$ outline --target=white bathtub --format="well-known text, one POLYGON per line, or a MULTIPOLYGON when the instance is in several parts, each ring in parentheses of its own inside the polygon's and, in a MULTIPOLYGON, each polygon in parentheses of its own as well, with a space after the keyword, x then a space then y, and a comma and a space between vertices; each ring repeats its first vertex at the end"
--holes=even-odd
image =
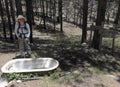
POLYGON ((1 68, 1 71, 4 73, 16 73, 31 72, 37 72, 50 71, 55 69, 59 66, 59 62, 58 61, 51 58, 41 58, 31 59, 33 58, 28 59, 22 58, 24 59, 15 59, 8 62, 1 68))

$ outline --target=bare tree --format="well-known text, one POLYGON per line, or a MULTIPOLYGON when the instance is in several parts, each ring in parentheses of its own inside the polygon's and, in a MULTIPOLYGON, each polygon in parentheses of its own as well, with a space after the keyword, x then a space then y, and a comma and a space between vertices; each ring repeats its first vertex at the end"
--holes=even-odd
POLYGON ((17 15, 23 14, 22 7, 21 0, 15 0, 16 7, 17 15))
POLYGON ((29 0, 25 0, 26 2, 26 12, 27 20, 29 21, 27 21, 30 26, 31 33, 30 38, 30 42, 33 42, 33 37, 32 28, 33 20, 32 22, 33 17, 32 19, 33 15, 33 13, 32 0, 27 1, 29 0))
POLYGON ((7 17, 8 21, 8 27, 10 35, 10 38, 12 41, 13 37, 12 31, 11 20, 10 13, 8 4, 8 0, 5 0, 6 10, 7 17))
POLYGON ((54 30, 55 32, 56 24, 56 0, 54 0, 54 3, 53 8, 54 6, 53 13, 53 20, 54 30))
POLYGON ((46 29, 46 20, 45 7, 45 2, 46 1, 42 0, 42 9, 43 7, 42 12, 43 14, 42 15, 43 21, 44 29, 46 29))
MULTIPOLYGON (((98 4, 97 15, 96 25, 99 26, 101 26, 105 19, 105 14, 106 10, 107 0, 98 0, 98 4)), ((94 49, 99 49, 100 43, 100 39, 101 35, 98 29, 97 28, 94 32, 94 34, 92 43, 92 47, 96 48, 94 49)))
POLYGON ((88 10, 88 0, 83 0, 83 18, 82 31, 82 39, 81 43, 86 42, 87 32, 87 22, 88 10))
POLYGON ((114 23, 117 24, 118 24, 118 22, 120 19, 120 0, 119 1, 118 3, 119 7, 118 5, 118 10, 116 16, 114 23))
POLYGON ((2 0, 0 2, 0 13, 2 22, 3 28, 3 32, 5 40, 6 38, 6 29, 5 25, 4 14, 2 4, 2 0))
POLYGON ((59 11, 58 9, 59 14, 58 12, 60 24, 60 31, 63 32, 63 22, 62 18, 63 20, 62 16, 63 12, 62 14, 62 6, 63 8, 62 4, 62 0, 59 0, 58 3, 58 7, 59 11))
POLYGON ((12 15, 13 27, 15 24, 15 13, 14 15, 15 11, 13 5, 14 7, 13 3, 13 0, 9 0, 10 5, 11 17, 12 15))

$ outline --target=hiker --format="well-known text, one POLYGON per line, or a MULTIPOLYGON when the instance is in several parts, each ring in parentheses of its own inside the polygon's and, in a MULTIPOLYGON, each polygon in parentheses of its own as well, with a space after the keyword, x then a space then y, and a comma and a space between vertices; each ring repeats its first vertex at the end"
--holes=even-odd
POLYGON ((19 48, 21 56, 21 57, 25 57, 25 50, 26 48, 27 54, 30 58, 31 56, 31 50, 29 38, 30 36, 30 27, 28 23, 27 24, 26 19, 23 15, 19 15, 16 22, 15 27, 15 33, 19 43, 19 48))

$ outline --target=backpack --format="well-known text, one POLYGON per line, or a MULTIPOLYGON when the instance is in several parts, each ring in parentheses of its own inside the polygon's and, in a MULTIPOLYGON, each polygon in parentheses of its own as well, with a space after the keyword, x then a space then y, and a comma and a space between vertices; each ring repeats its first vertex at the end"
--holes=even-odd
MULTIPOLYGON (((25 21, 24 29, 26 29, 27 31, 27 33, 21 33, 19 36, 19 37, 23 37, 26 38, 25 35, 28 34, 28 30, 26 24, 27 24, 25 21)), ((19 34, 20 25, 19 21, 18 23, 17 33, 18 32, 19 34)))

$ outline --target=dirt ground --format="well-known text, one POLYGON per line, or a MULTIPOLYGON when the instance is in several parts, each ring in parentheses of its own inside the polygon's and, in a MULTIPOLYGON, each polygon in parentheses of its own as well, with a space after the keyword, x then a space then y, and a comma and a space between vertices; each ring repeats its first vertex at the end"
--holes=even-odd
MULTIPOLYGON (((91 77, 85 78, 85 82, 84 83, 80 83, 82 84, 77 86, 75 84, 69 85, 70 84, 66 85, 68 84, 62 84, 53 80, 51 80, 47 78, 43 78, 39 80, 35 80, 25 81, 21 83, 14 83, 15 86, 13 87, 120 87, 120 78, 115 76, 109 75, 97 75, 99 76, 94 76, 90 78, 91 77)), ((8 61, 12 59, 15 55, 14 53, 0 53, 0 60, 1 58, 0 64, 0 68, 8 61)), ((1 70, 0 73, 1 74, 2 74, 1 70)))
MULTIPOLYGON (((91 77, 88 76, 87 78, 87 76, 84 78, 81 79, 85 82, 80 83, 78 82, 74 83, 76 82, 69 84, 69 83, 67 84, 61 83, 58 81, 52 80, 48 78, 44 78, 44 77, 41 79, 37 80, 33 80, 25 81, 21 83, 14 83, 14 87, 120 87, 120 78, 118 76, 98 74, 99 75, 94 75, 91 77), (77 84, 79 85, 76 85, 77 84)), ((63 29, 65 30, 64 31, 65 35, 70 36, 79 35, 81 34, 81 30, 78 28, 75 27, 77 26, 74 26, 68 23, 64 23, 64 27, 68 27, 63 29)), ((5 53, 4 52, 0 52, 0 68, 7 62, 10 60, 15 57, 15 52, 11 52, 9 51, 5 53)), ((51 39, 52 36, 50 34, 44 33, 36 33, 39 31, 34 31, 34 34, 32 34, 36 37, 40 36, 39 37, 39 38, 44 39, 51 39)), ((0 76, 2 74, 1 70, 0 72, 0 76)))

